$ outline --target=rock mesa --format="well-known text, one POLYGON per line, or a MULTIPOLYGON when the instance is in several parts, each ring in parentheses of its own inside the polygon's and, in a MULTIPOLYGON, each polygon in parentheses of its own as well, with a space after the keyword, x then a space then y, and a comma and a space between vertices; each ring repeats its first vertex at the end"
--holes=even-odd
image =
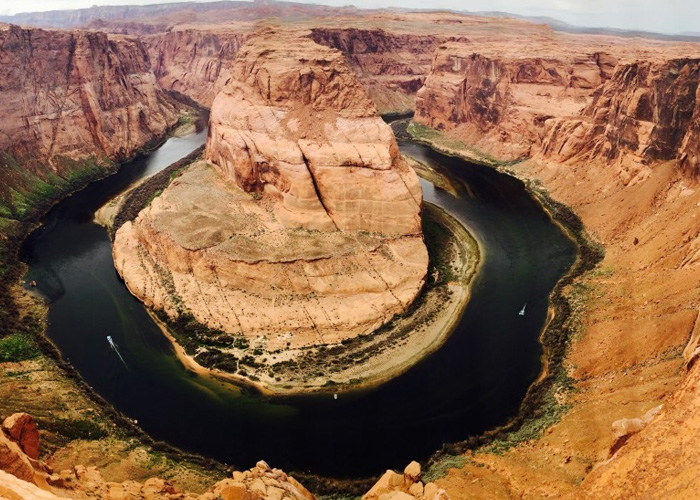
POLYGON ((115 235, 115 264, 131 290, 149 306, 166 311, 172 318, 188 313, 207 326, 256 340, 256 345, 269 350, 337 342, 371 332, 409 307, 424 286, 428 258, 421 231, 422 192, 416 175, 402 159, 390 128, 383 122, 341 54, 296 33, 276 33, 269 30, 254 35, 239 51, 228 82, 213 103, 205 158, 172 183, 134 222, 125 224, 115 235))

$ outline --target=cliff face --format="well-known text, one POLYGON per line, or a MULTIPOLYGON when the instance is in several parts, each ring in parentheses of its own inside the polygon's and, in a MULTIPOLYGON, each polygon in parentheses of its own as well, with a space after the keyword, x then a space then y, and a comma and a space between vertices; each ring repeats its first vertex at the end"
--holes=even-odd
MULTIPOLYGON (((516 447, 501 456, 486 453, 476 454, 477 465, 451 471, 439 484, 460 497, 487 497, 497 490, 501 496, 591 498, 623 497, 686 498, 698 489, 698 457, 688 445, 700 435, 697 413, 700 373, 698 366, 699 240, 696 221, 700 199, 697 181, 697 60, 686 57, 697 52, 697 47, 648 46, 611 40, 607 57, 592 43, 585 56, 575 49, 573 37, 550 49, 539 47, 540 63, 532 64, 485 45, 472 52, 445 44, 437 50, 432 72, 418 96, 417 121, 442 130, 454 148, 469 153, 468 145, 490 152, 499 160, 513 158, 513 150, 533 159, 512 167, 518 176, 542 185, 553 198, 573 207, 587 228, 605 247, 605 259, 595 271, 579 279, 569 299, 573 309, 583 310, 581 328, 573 337, 565 365, 578 390, 562 398, 571 409, 538 439, 516 447)), ((531 53, 523 49, 519 58, 531 53)))
POLYGON ((396 235, 420 235, 421 192, 415 175, 401 158, 391 130, 377 115, 377 111, 339 53, 306 40, 294 39, 299 48, 280 51, 278 43, 271 36, 257 38, 241 54, 231 76, 231 81, 217 98, 212 109, 206 158, 246 192, 267 192, 280 199, 275 213, 290 227, 300 226, 308 229, 365 231, 396 235))
POLYGON ((408 308, 422 288, 427 268, 427 254, 422 238, 420 218, 422 195, 417 177, 401 158, 391 130, 382 120, 339 52, 323 47, 298 34, 266 31, 250 39, 238 53, 229 82, 217 97, 212 108, 205 159, 214 167, 201 163, 192 167, 147 208, 134 223, 127 223, 116 233, 114 262, 133 293, 149 304, 176 317, 184 310, 208 326, 253 339, 260 336, 268 349, 332 343, 370 332, 408 308))
POLYGON ((179 92, 191 98, 203 106, 211 108, 214 98, 223 87, 236 55, 247 35, 247 27, 237 30, 227 30, 222 32, 194 30, 176 30, 143 38, 149 54, 158 83, 165 89, 179 92), (223 68, 224 78, 219 78, 223 68))
POLYGON ((558 54, 540 57, 497 57, 473 52, 474 47, 450 41, 437 48, 425 86, 417 93, 415 122, 443 132, 490 155, 506 160, 535 156, 562 162, 595 160, 617 164, 624 183, 647 173, 646 165, 675 159, 685 172, 695 175, 700 159, 697 140, 700 128, 697 106, 697 92, 700 79, 699 61, 695 59, 659 59, 617 64, 617 57, 603 52, 592 52, 586 55, 558 54))
POLYGON ((502 159, 515 159, 532 154, 541 142, 546 130, 545 123, 555 116, 568 116, 581 112, 592 99, 593 90, 610 77, 616 59, 603 53, 575 56, 509 57, 495 57, 474 52, 475 47, 460 42, 448 42, 436 48, 430 72, 423 87, 417 92, 415 122, 442 131, 450 132, 451 136, 502 159))
POLYGON ((0 28, 0 86, 2 93, 3 119, 0 123, 0 149, 21 158, 34 158, 51 161, 60 156, 73 159, 91 157, 119 159, 129 156, 149 141, 164 134, 177 120, 177 109, 156 83, 144 45, 135 39, 108 36, 100 33, 29 30, 7 25, 0 28))
POLYGON ((370 97, 381 113, 412 110, 414 106, 416 92, 421 88, 430 69, 430 63, 433 51, 447 37, 436 35, 416 35, 390 32, 379 28, 370 29, 348 28, 312 28, 310 37, 317 43, 334 48, 343 53, 362 84, 366 87, 370 97))
POLYGON ((698 154, 698 134, 700 127, 697 92, 700 81, 700 61, 693 59, 673 59, 659 62, 642 62, 620 65, 607 83, 596 90, 594 100, 577 119, 553 122, 543 148, 543 155, 565 161, 577 157, 584 159, 600 158, 606 161, 613 161, 626 157, 627 162, 633 160, 640 166, 670 160, 678 160, 680 167, 688 173, 696 174, 700 158, 698 154), (571 130, 579 131, 572 135, 571 130))

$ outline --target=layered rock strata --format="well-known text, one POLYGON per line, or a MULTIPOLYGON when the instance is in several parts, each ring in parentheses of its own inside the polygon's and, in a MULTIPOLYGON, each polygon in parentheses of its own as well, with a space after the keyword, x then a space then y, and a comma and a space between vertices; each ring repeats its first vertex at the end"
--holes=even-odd
POLYGON ((429 71, 433 52, 438 45, 447 40, 446 36, 393 32, 380 28, 351 28, 312 28, 311 33, 312 39, 320 44, 337 49, 343 53, 362 84, 366 87, 370 97, 381 113, 407 111, 413 110, 415 103, 415 94, 422 86, 429 71))
POLYGON ((177 120, 178 112, 174 103, 157 84, 144 45, 136 39, 91 32, 46 31, 37 29, 25 29, 10 25, 0 25, 0 89, 2 93, 3 119, 0 123, 0 149, 21 159, 30 158, 52 162, 57 157, 76 159, 90 157, 120 159, 128 157, 148 142, 163 135, 177 120))
POLYGON ((641 62, 619 65, 610 80, 596 90, 593 101, 576 118, 552 120, 542 147, 542 156, 560 161, 588 161, 598 159, 609 162, 621 161, 628 176, 627 181, 646 170, 643 166, 676 159, 681 169, 693 175, 697 174, 700 158, 698 150, 698 135, 700 131, 700 101, 697 94, 700 81, 700 59, 672 59, 667 61, 641 62))
POLYGON ((510 160, 533 155, 547 133, 547 122, 554 117, 575 115, 581 112, 589 102, 594 90, 611 77, 617 60, 608 54, 599 52, 574 56, 570 55, 522 57, 496 57, 477 53, 473 45, 448 41, 435 51, 431 69, 424 86, 417 92, 415 119, 418 123, 440 131, 450 131, 451 135, 489 154, 510 160))
POLYGON ((421 231, 422 192, 415 174, 402 159, 390 128, 383 122, 341 54, 296 33, 265 31, 250 39, 237 55, 230 80, 213 104, 205 158, 210 165, 200 162, 179 178, 132 223, 125 224, 115 235, 115 265, 133 293, 149 305, 166 311, 173 319, 189 313, 206 326, 246 337, 269 350, 332 343, 371 332, 410 306, 424 286, 428 257, 421 231))
POLYGON ((164 89, 171 90, 184 94, 208 109, 212 104, 215 97, 225 84, 235 57, 250 29, 248 24, 219 31, 215 30, 178 29, 142 38, 148 48, 153 70, 158 82, 164 89), (223 69, 224 78, 219 79, 223 69))
MULTIPOLYGON (((696 363, 698 330, 698 238, 696 225, 700 195, 696 181, 697 59, 677 56, 697 53, 697 45, 684 50, 661 44, 653 55, 640 49, 644 41, 624 54, 611 43, 612 59, 621 59, 613 69, 611 60, 597 87, 582 88, 575 107, 568 105, 570 90, 549 93, 550 110, 529 124, 530 135, 511 133, 518 120, 534 109, 537 100, 518 99, 510 57, 499 57, 493 52, 473 56, 468 67, 479 66, 472 79, 446 67, 447 61, 438 54, 435 60, 444 62, 433 81, 429 75, 422 95, 443 106, 423 106, 422 123, 445 131, 440 140, 468 154, 471 146, 490 152, 496 161, 511 159, 518 154, 534 158, 512 168, 518 175, 538 182, 556 199, 573 206, 587 227, 605 245, 606 255, 599 269, 580 279, 568 299, 575 309, 583 310, 581 328, 574 336, 565 366, 577 389, 569 394, 563 386, 555 391, 571 409, 539 439, 515 447, 502 456, 476 453, 476 464, 452 471, 438 485, 464 497, 509 496, 689 498, 698 487, 698 459, 688 444, 700 436, 696 417, 700 374, 696 363), (459 96, 451 104, 445 96, 459 96)), ((538 73, 537 92, 545 93, 546 80, 554 75, 548 71, 538 73)))

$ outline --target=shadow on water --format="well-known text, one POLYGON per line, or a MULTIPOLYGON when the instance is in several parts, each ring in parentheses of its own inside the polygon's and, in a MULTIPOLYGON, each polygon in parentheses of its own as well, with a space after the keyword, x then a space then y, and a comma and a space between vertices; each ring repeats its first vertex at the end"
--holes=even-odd
POLYGON ((503 423, 515 412, 540 368, 538 336, 546 317, 548 294, 575 259, 575 248, 526 192, 519 181, 490 169, 439 154, 420 144, 400 143, 401 150, 443 171, 458 188, 456 197, 422 180, 425 199, 446 209, 470 228, 484 249, 483 264, 474 282, 473 296, 461 320, 444 347, 400 377, 376 389, 340 396, 306 396, 271 400, 232 385, 190 373, 179 364, 170 345, 136 299, 132 297, 114 270, 107 231, 91 222, 96 208, 138 179, 162 169, 204 143, 206 132, 184 138, 173 138, 148 157, 124 166, 117 175, 93 184, 57 205, 44 219, 44 227, 31 235, 24 245, 24 256, 30 267, 29 277, 50 302, 48 335, 93 388, 123 412, 133 418, 153 437, 245 469, 263 458, 276 467, 337 477, 360 477, 402 467, 412 459, 425 459, 445 442, 461 440, 503 423), (125 364, 110 346, 107 335, 118 345, 125 364), (527 315, 517 314, 527 301, 527 315))

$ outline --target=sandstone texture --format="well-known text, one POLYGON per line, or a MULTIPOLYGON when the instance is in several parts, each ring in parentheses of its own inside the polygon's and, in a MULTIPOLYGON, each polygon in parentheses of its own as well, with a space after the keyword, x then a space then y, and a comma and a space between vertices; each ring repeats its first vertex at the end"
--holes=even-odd
MULTIPOLYGON (((627 498, 692 498, 697 490, 699 464, 694 444, 700 437, 696 415, 698 396, 700 242, 696 225, 700 195, 697 183, 697 45, 639 38, 567 35, 525 21, 439 13, 375 13, 363 15, 334 11, 334 18, 301 21, 315 42, 340 50, 381 111, 398 111, 416 102, 416 123, 440 131, 443 147, 496 164, 522 158, 532 159, 511 168, 515 174, 542 185, 555 198, 573 207, 593 236, 605 246, 606 256, 599 268, 572 286, 572 303, 580 321, 565 364, 577 390, 562 389, 553 396, 571 408, 541 436, 498 455, 482 451, 435 483, 453 498, 627 498)), ((357 279, 359 264, 347 265, 347 276, 332 266, 345 257, 338 249, 348 244, 364 255, 361 265, 401 254, 391 246, 416 236, 333 229, 347 222, 342 205, 325 206, 324 192, 311 184, 314 167, 328 161, 327 149, 302 142, 337 143, 337 129, 325 130, 334 120, 315 119, 320 93, 334 80, 347 86, 348 72, 322 76, 319 70, 273 79, 268 53, 246 63, 250 69, 267 68, 248 75, 250 94, 226 83, 227 64, 240 49, 238 38, 248 29, 238 24, 176 26, 171 33, 156 33, 175 23, 232 19, 218 13, 204 15, 194 10, 163 14, 150 24, 119 24, 118 30, 155 33, 143 41, 97 34, 33 31, 2 25, 4 72, 44 84, 13 56, 31 39, 49 39, 42 47, 65 46, 75 36, 77 55, 90 40, 109 40, 109 50, 148 53, 148 61, 135 73, 206 104, 214 99, 212 88, 224 89, 221 101, 243 106, 255 118, 246 124, 226 106, 213 110, 220 123, 213 126, 209 156, 217 165, 198 164, 172 184, 124 234, 119 252, 146 268, 124 271, 137 296, 176 315, 182 294, 189 297, 199 319, 214 325, 239 325, 224 299, 230 283, 251 288, 258 316, 273 295, 258 283, 266 279, 278 287, 292 285, 316 302, 327 292, 375 290, 382 308, 391 302, 379 279, 386 274, 367 272, 357 279), (234 265, 222 252, 223 242, 238 232, 234 265), (294 120, 312 122, 311 137, 302 138, 294 120), (234 226, 232 212, 252 221, 244 230, 234 226), (288 106, 289 95, 304 103, 304 113, 288 106), (276 140, 261 140, 261 128, 272 129, 276 140), (283 92, 277 86, 281 80, 299 82, 283 92), (260 237, 270 258, 260 261, 260 237), (289 251, 307 252, 293 261, 289 251), (217 199, 232 206, 223 210, 217 199)), ((76 129, 58 127, 53 141, 53 121, 63 97, 43 92, 41 106, 27 115, 35 131, 27 133, 14 114, 0 140, 16 153, 52 151, 83 156, 98 151, 82 118, 75 118, 76 129), (87 154, 70 143, 88 144, 87 154)), ((319 335, 299 336, 299 332, 334 322, 320 314, 281 331, 293 333, 270 344, 318 342, 319 335)), ((391 473, 382 482, 394 498, 420 498, 418 482, 407 488, 404 476, 391 473)), ((5 435, 3 459, 22 475, 31 476, 20 445, 5 435)), ((17 110, 18 89, 28 81, 7 76, 0 79, 8 110, 17 110)), ((282 9, 259 4, 236 13, 252 19, 282 9)), ((40 73, 64 75, 67 56, 54 66, 39 57, 40 73)), ((85 467, 56 476, 59 481, 95 477, 85 467)), ((240 316, 254 333, 269 319, 240 316)), ((109 147, 118 153, 130 135, 122 132, 109 147)), ((234 498, 256 498, 233 487, 234 498)), ((272 489, 258 476, 258 493, 272 489)), ((355 157, 341 147, 340 162, 355 157)), ((132 495, 142 494, 143 485, 127 490, 132 495)), ((321 337, 337 340, 329 327, 321 337)), ((379 165, 386 154, 369 155, 379 165)), ((397 218, 394 228, 411 226, 397 218)), ((358 102, 351 92, 344 102, 358 102)), ((121 485, 114 495, 127 494, 121 485)))
POLYGON ((25 413, 18 413, 10 416, 2 423, 2 429, 10 439, 17 443, 25 454, 32 459, 38 460, 39 456, 39 432, 36 424, 32 416, 25 413))
POLYGON ((700 59, 684 59, 623 64, 616 68, 611 79, 595 91, 592 103, 575 119, 552 120, 542 148, 543 155, 562 161, 572 160, 579 162, 601 159, 605 161, 621 163, 628 177, 622 179, 629 182, 646 171, 645 166, 661 161, 677 160, 680 169, 696 176, 700 159, 697 146, 700 127, 700 107, 697 92, 700 81, 700 59))
POLYGON ((539 145, 546 130, 546 123, 554 116, 573 115, 581 111, 594 89, 610 78, 616 62, 616 58, 606 53, 546 55, 528 58, 523 54, 516 57, 496 57, 477 53, 473 45, 457 42, 442 44, 435 52, 431 70, 422 89, 417 92, 415 122, 442 131, 452 130, 454 136, 476 148, 509 160, 531 155, 535 146, 539 145))
POLYGON ((64 157, 74 160, 89 157, 116 159, 126 159, 148 142, 161 136, 177 121, 178 114, 176 106, 157 84, 143 43, 136 39, 106 35, 101 33, 48 31, 4 25, 0 28, 0 88, 2 92, 3 119, 0 123, 0 150, 22 159, 39 159, 52 165, 57 158, 64 157))
POLYGON ((234 58, 252 27, 244 24, 238 27, 230 27, 224 30, 209 29, 205 30, 183 28, 142 38, 152 62, 152 70, 162 88, 182 93, 206 108, 211 107, 214 99, 226 82, 230 73, 234 58))
POLYGON ((311 38, 318 43, 337 49, 343 53, 360 81, 367 89, 369 96, 381 113, 391 112, 412 111, 415 105, 415 94, 423 85, 425 78, 429 71, 433 51, 441 42, 448 41, 446 36, 426 34, 416 34, 388 31, 381 28, 341 28, 311 28, 311 38))
POLYGON ((200 162, 170 185, 133 223, 127 223, 117 232, 114 251, 116 265, 132 292, 149 305, 166 311, 173 318, 189 313, 201 323, 227 333, 260 341, 255 345, 269 350, 333 343, 373 331, 409 307, 423 287, 427 268, 427 254, 421 232, 422 193, 417 177, 401 158, 391 130, 378 116, 377 112, 339 52, 319 45, 298 33, 266 31, 250 38, 238 54, 229 82, 213 103, 205 158, 211 166, 200 162))
POLYGON ((450 497, 445 490, 439 488, 433 483, 424 484, 421 480, 421 467, 418 462, 412 461, 404 470, 403 474, 399 474, 391 470, 387 470, 377 483, 362 497, 362 500, 450 500, 450 497))

